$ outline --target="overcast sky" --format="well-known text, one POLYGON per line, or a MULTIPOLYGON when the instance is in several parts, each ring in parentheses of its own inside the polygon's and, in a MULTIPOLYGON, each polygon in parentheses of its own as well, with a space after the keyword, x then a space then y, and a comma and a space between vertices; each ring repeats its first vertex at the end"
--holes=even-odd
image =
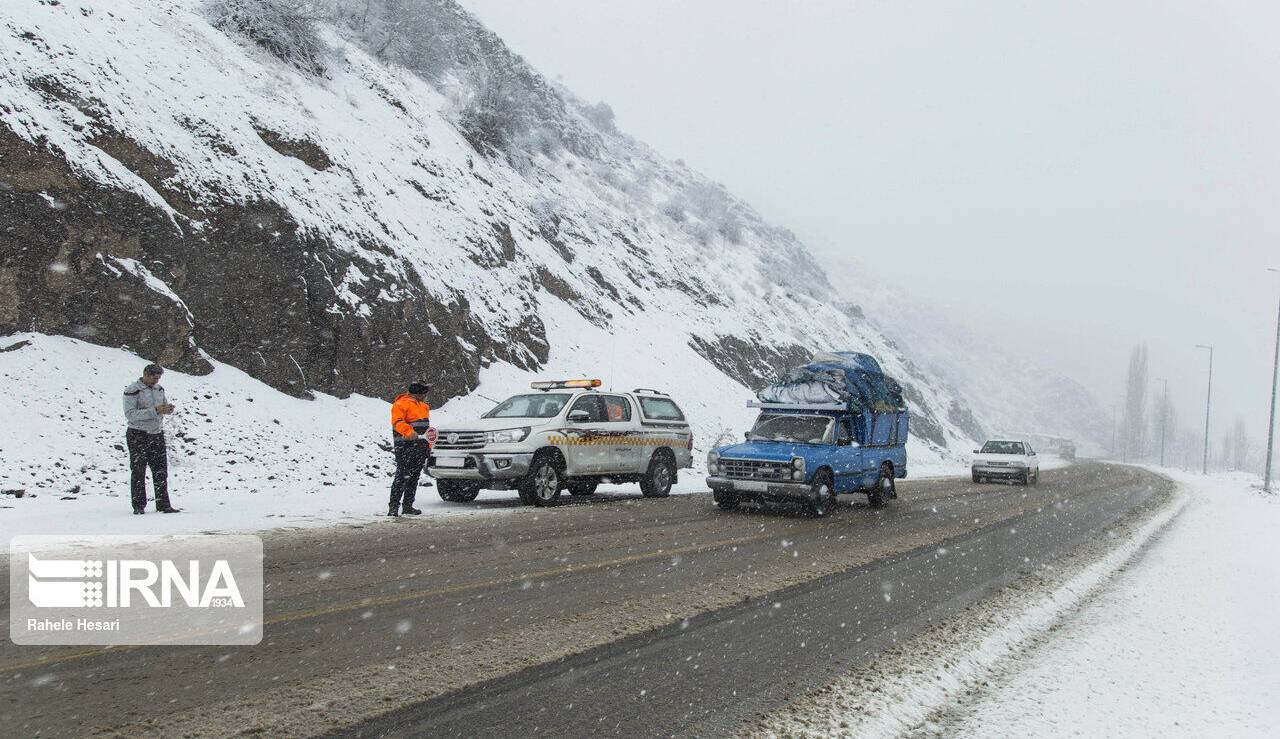
POLYGON ((587 99, 608 101, 624 130, 722 182, 773 221, 794 229, 822 258, 857 258, 906 281, 913 294, 984 334, 1001 337, 1090 386, 1103 404, 1119 405, 1129 348, 1138 341, 1149 343, 1153 376, 1168 378, 1183 424, 1193 427, 1203 411, 1206 358, 1196 343, 1216 343, 1214 440, 1243 414, 1255 440, 1264 435, 1280 275, 1264 271, 1280 265, 1280 2, 838 2, 831 0, 462 0, 464 4, 535 66, 587 99))

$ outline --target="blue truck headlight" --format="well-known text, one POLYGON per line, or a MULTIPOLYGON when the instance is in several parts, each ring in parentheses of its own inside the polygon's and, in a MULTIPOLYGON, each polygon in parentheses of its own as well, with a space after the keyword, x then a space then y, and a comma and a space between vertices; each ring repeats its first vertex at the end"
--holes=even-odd
POLYGON ((720 455, 714 451, 708 452, 707 461, 707 465, 708 473, 714 475, 719 474, 719 467, 720 455))
POLYGON ((523 441, 530 433, 530 427, 523 427, 519 428, 500 430, 487 432, 486 437, 487 443, 493 444, 516 443, 523 441))
POLYGON ((793 480, 803 481, 805 478, 805 459, 800 457, 796 457, 792 459, 791 468, 792 466, 792 472, 791 476, 793 480))

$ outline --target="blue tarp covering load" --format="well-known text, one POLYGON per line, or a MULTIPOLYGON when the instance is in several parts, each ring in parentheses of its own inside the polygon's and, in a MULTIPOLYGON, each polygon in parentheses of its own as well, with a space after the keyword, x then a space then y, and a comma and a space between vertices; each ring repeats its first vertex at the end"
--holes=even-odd
POLYGON ((758 400, 768 403, 812 404, 845 403, 853 410, 869 410, 874 413, 897 412, 905 409, 901 386, 896 380, 884 374, 878 362, 870 355, 852 352, 833 352, 816 355, 809 364, 789 370, 780 382, 765 388, 757 393, 758 400))

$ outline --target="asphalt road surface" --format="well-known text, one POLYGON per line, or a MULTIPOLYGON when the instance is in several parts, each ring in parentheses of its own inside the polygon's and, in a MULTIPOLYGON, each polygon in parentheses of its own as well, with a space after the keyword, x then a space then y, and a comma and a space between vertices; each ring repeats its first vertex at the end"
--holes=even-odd
MULTIPOLYGON (((964 607, 1032 568, 1068 552, 1168 486, 1162 479, 1139 470, 1092 463, 1044 473, 1039 486, 973 485, 966 480, 901 481, 898 500, 877 512, 858 495, 823 521, 754 511, 719 512, 705 494, 656 499, 599 494, 550 509, 519 509, 487 515, 399 521, 266 536, 266 638, 255 647, 20 648, 6 641, 0 649, 0 722, 12 736, 68 736, 117 731, 123 734, 336 734, 358 736, 702 736, 731 734, 746 720, 822 684, 931 622, 964 607)), ((480 499, 476 508, 506 507, 480 499)))

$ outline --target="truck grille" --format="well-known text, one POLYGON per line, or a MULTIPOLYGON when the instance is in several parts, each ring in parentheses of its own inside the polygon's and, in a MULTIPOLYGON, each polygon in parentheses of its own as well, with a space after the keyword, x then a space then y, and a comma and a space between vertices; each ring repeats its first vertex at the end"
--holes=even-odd
POLYGON ((727 459, 720 459, 720 466, 725 477, 744 479, 767 480, 789 480, 791 476, 791 465, 783 463, 749 460, 727 459))
POLYGON ((463 431, 459 432, 446 432, 440 431, 434 446, 435 450, 471 450, 484 448, 486 441, 486 432, 463 431))

